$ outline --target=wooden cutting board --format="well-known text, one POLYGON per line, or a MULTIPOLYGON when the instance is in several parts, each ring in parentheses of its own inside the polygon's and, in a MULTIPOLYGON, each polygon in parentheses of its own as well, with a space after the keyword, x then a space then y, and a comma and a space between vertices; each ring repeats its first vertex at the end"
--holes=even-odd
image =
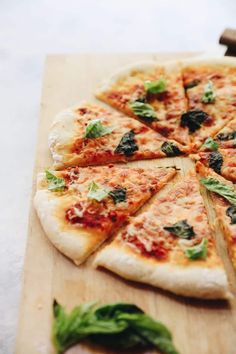
MULTIPOLYGON (((109 272, 91 269, 91 259, 84 265, 77 267, 53 248, 46 238, 32 205, 31 206, 27 246, 24 271, 24 279, 15 354, 53 354, 54 350, 51 344, 52 303, 55 298, 69 309, 83 302, 98 300, 101 303, 123 301, 137 304, 155 318, 164 322, 171 330, 177 347, 182 354, 236 354, 236 302, 234 297, 230 303, 219 301, 202 301, 178 297, 158 289, 125 281, 109 272)), ((32 196, 35 192, 35 179, 36 173, 43 170, 52 164, 48 149, 47 140, 49 127, 53 118, 57 112, 82 100, 95 100, 93 93, 99 81, 123 65, 141 60, 152 59, 158 59, 162 60, 179 58, 188 54, 181 54, 156 55, 148 54, 130 54, 128 55, 63 55, 49 56, 46 61, 41 108, 41 116, 38 133, 38 139, 32 196)), ((193 165, 189 158, 169 158, 157 160, 143 161, 129 164, 144 166, 177 166, 180 170, 176 180, 181 178, 193 165)), ((234 295, 236 294, 235 283, 235 275, 228 259, 226 249, 218 225, 216 235, 219 253, 223 257, 234 295)), ((75 354, 96 353, 115 353, 95 348, 89 348, 85 346, 78 346, 68 352, 75 354)), ((211 222, 214 222, 214 213, 210 204, 209 196, 203 191, 211 222)))

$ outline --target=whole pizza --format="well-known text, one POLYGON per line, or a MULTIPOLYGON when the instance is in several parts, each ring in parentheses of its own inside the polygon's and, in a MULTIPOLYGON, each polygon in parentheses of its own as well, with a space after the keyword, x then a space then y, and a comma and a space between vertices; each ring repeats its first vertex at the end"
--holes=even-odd
POLYGON ((94 267, 107 269, 126 279, 147 284, 185 296, 213 299, 227 299, 231 296, 224 266, 216 247, 215 226, 210 223, 207 209, 202 194, 208 193, 213 202, 214 208, 213 212, 222 230, 233 266, 236 267, 236 159, 236 59, 207 59, 203 58, 162 63, 155 61, 134 64, 120 70, 98 85, 95 95, 103 103, 82 102, 61 112, 55 117, 49 133, 49 147, 53 161, 53 166, 38 174, 37 191, 34 200, 36 210, 46 235, 56 248, 78 265, 85 261, 95 252, 94 267), (173 158, 191 158, 196 166, 187 175, 173 167, 173 158), (166 158, 166 167, 147 167, 130 164, 131 161, 166 158))

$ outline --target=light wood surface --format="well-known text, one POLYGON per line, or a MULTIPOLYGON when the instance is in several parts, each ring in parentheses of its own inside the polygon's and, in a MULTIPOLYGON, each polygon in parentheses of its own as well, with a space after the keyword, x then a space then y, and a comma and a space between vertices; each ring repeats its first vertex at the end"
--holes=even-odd
MULTIPOLYGON (((52 303, 54 297, 69 310, 79 303, 96 300, 102 303, 121 301, 131 302, 137 304, 155 318, 166 324, 172 332, 177 347, 182 354, 236 354, 236 306, 235 297, 229 303, 216 301, 202 301, 178 297, 158 289, 125 281, 111 273, 101 270, 94 270, 91 266, 92 259, 78 268, 62 255, 47 241, 33 207, 31 205, 28 239, 25 260, 24 276, 15 354, 54 354, 51 339, 52 303)), ((54 116, 57 112, 82 100, 95 100, 93 92, 99 81, 121 66, 136 61, 153 58, 163 60, 177 58, 184 54, 153 55, 149 54, 131 54, 127 55, 71 55, 51 56, 47 58, 44 77, 41 110, 41 117, 38 132, 38 139, 32 196, 35 192, 35 177, 36 173, 51 165, 51 161, 47 145, 47 137, 50 124, 54 116)), ((226 248, 211 206, 209 196, 203 191, 211 222, 215 222, 217 226, 216 234, 218 250, 224 260, 232 291, 235 295, 235 275, 227 255, 226 248)), ((177 158, 136 162, 130 164, 144 166, 175 166, 181 170, 173 183, 189 170, 194 165, 189 158, 177 158)), ((78 346, 68 351, 69 354, 110 353, 114 352, 84 346, 78 346)))

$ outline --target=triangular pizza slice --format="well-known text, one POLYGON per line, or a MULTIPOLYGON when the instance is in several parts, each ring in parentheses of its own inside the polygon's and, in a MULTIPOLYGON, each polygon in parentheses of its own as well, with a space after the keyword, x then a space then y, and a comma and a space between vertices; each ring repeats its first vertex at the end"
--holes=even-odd
POLYGON ((205 167, 201 162, 197 162, 196 166, 197 170, 203 178, 202 183, 211 193, 211 195, 218 220, 224 234, 226 242, 227 242, 228 250, 230 256, 233 264, 236 270, 236 189, 235 185, 231 182, 220 176, 210 169, 205 167))
POLYGON ((213 137, 231 120, 236 116, 236 60, 232 58, 223 58, 221 59, 202 59, 198 60, 194 59, 184 61, 182 71, 184 85, 188 102, 188 111, 182 115, 181 122, 183 126, 188 127, 191 137, 192 149, 196 151, 208 137, 213 137))
POLYGON ((134 160, 177 156, 186 152, 187 148, 175 141, 166 138, 140 122, 134 119, 95 104, 84 103, 66 110, 58 114, 50 129, 49 138, 49 144, 54 162, 55 169, 74 166, 102 165, 117 162, 124 162, 134 160))
POLYGON ((196 159, 197 159, 207 167, 211 168, 213 170, 227 179, 235 183, 236 183, 236 150, 232 148, 230 149, 219 149, 218 151, 204 152, 199 152, 199 153, 195 155, 196 159))
POLYGON ((180 67, 176 62, 163 64, 153 61, 147 62, 137 63, 122 69, 118 72, 114 74, 107 80, 102 83, 96 92, 96 97, 107 103, 126 114, 137 119, 146 124, 169 139, 173 139, 185 145, 189 145, 189 138, 188 129, 180 125, 181 114, 185 112, 187 108, 185 95, 180 67))
POLYGON ((154 201, 147 211, 133 218, 127 227, 119 233, 117 237, 96 256, 95 265, 104 267, 127 279, 149 284, 168 290, 174 293, 186 296, 204 298, 224 298, 228 296, 227 279, 223 265, 216 251, 214 238, 208 222, 207 215, 199 189, 199 184, 195 175, 191 174, 164 195, 154 201))
POLYGON ((148 199, 165 185, 176 173, 175 169, 171 168, 141 168, 135 167, 131 168, 117 167, 111 165, 107 166, 82 168, 77 167, 59 171, 47 171, 38 175, 37 191, 34 200, 35 207, 44 230, 49 239, 53 244, 57 248, 65 255, 73 260, 77 265, 84 261, 92 252, 118 228, 128 220, 129 216, 135 213, 148 199))

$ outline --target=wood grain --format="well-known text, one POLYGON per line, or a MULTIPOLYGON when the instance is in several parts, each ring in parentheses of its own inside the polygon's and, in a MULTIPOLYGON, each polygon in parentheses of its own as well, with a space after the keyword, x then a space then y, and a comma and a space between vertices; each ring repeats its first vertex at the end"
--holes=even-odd
MULTIPOLYGON (((97 300, 101 303, 121 301, 136 303, 151 315, 165 323, 172 331, 176 345, 182 354, 235 354, 236 350, 236 309, 235 297, 230 303, 214 301, 204 301, 181 298, 154 288, 125 281, 109 272, 91 269, 91 259, 84 265, 77 267, 53 248, 47 240, 41 227, 32 204, 30 213, 28 239, 25 260, 23 287, 15 354, 54 354, 51 342, 52 301, 54 297, 69 309, 82 302, 97 300)), ((54 116, 57 112, 82 100, 95 100, 93 92, 99 81, 121 66, 138 60, 149 59, 173 59, 183 56, 183 54, 156 55, 152 54, 131 54, 127 55, 71 55, 51 56, 47 58, 44 77, 41 110, 41 117, 38 132, 38 139, 32 196, 35 192, 35 174, 51 164, 47 143, 47 138, 49 127, 54 116)), ((235 287, 235 275, 228 259, 225 244, 216 221, 209 196, 204 192, 205 200, 212 223, 216 222, 217 228, 216 236, 219 252, 223 257, 231 284, 233 293, 236 294, 235 287)), ((177 178, 186 173, 193 165, 190 159, 186 158, 169 159, 135 162, 130 164, 145 166, 176 166, 181 170, 177 178)), ((86 346, 78 346, 67 352, 71 354, 104 353, 114 353, 100 348, 93 348, 86 346)))

